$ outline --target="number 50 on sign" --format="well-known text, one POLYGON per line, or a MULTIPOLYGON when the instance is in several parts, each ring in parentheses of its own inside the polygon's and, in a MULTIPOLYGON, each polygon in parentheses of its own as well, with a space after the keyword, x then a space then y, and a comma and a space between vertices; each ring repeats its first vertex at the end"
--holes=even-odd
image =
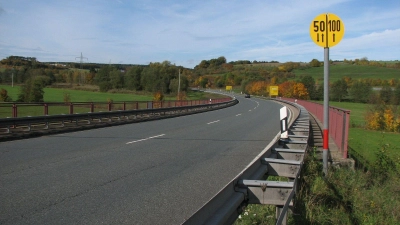
POLYGON ((310 26, 310 35, 313 41, 318 45, 325 48, 334 46, 340 42, 344 35, 344 24, 340 18, 334 14, 329 13, 325 14, 321 14, 314 18, 310 26))

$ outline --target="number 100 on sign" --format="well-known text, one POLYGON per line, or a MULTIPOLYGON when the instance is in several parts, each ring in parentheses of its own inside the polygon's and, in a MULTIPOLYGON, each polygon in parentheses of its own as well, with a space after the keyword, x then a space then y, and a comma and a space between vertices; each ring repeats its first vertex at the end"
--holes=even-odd
POLYGON ((344 35, 344 25, 340 18, 337 15, 328 13, 329 14, 321 14, 316 17, 312 22, 310 26, 310 35, 313 41, 318 45, 322 47, 332 47, 340 42, 344 35))

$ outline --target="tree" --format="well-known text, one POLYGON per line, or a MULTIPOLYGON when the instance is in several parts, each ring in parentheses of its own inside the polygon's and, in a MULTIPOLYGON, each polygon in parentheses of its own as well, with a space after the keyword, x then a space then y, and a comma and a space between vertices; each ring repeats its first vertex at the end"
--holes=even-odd
POLYGON ((112 85, 110 82, 110 73, 112 69, 111 66, 105 66, 101 68, 100 68, 95 78, 95 81, 96 83, 99 87, 101 92, 106 92, 111 89, 112 89, 112 85))
POLYGON ((305 87, 303 83, 295 83, 293 87, 293 96, 294 98, 303 99, 307 99, 309 98, 309 94, 306 87, 305 87))
POLYGON ((109 75, 110 79, 110 82, 112 86, 112 88, 117 89, 119 89, 123 87, 123 83, 124 83, 123 77, 121 73, 118 69, 115 68, 111 70, 109 75))
POLYGON ((209 83, 209 82, 208 78, 204 77, 203 77, 200 82, 199 84, 202 88, 206 88, 208 83, 209 83))
MULTIPOLYGON (((180 92, 187 92, 189 85, 188 79, 184 76, 181 76, 180 88, 180 92)), ((179 84, 179 79, 172 79, 170 82, 169 89, 171 93, 177 93, 179 84)))
POLYGON ((367 103, 369 99, 372 92, 372 87, 366 83, 359 81, 353 81, 352 85, 349 89, 349 94, 351 99, 355 102, 363 103, 367 103))
POLYGON ((316 59, 312 59, 310 63, 310 66, 313 67, 320 67, 321 65, 321 63, 316 59))
POLYGON ((0 101, 3 102, 11 102, 12 100, 10 96, 8 96, 8 94, 7 90, 6 90, 2 88, 0 91, 0 101))
POLYGON ((246 93, 256 95, 267 95, 267 89, 268 83, 264 81, 255 81, 250 83, 249 83, 246 88, 246 93))
POLYGON ((293 81, 287 81, 282 83, 278 86, 279 88, 279 96, 291 98, 295 97, 293 95, 293 90, 295 82, 293 81))
POLYGON ((324 85, 323 83, 319 85, 318 85, 315 90, 314 97, 316 98, 313 100, 324 100, 324 85))
POLYGON ((340 102, 342 101, 344 97, 346 97, 348 93, 347 90, 347 84, 345 80, 343 79, 342 79, 335 81, 331 86, 331 97, 332 99, 340 102))
POLYGON ((388 85, 384 85, 380 91, 380 98, 384 103, 388 104, 392 100, 393 92, 392 88, 388 85))
POLYGON ((43 84, 41 80, 35 79, 33 83, 33 85, 31 91, 30 99, 27 101, 32 102, 42 102, 44 101, 44 97, 43 84))
POLYGON ((41 80, 39 79, 33 79, 31 78, 26 81, 24 85, 21 86, 20 91, 18 95, 18 100, 16 101, 23 102, 43 102, 44 98, 43 84, 41 80))
POLYGON ((394 91, 393 92, 393 104, 395 105, 399 105, 400 103, 400 84, 399 82, 396 86, 394 91))
POLYGON ((315 82, 314 78, 309 75, 307 75, 303 77, 300 82, 304 85, 308 92, 310 99, 315 100, 316 98, 315 94, 316 94, 315 82))
POLYGON ((126 76, 125 79, 125 87, 130 90, 134 90, 139 91, 143 88, 141 84, 141 77, 143 69, 143 67, 135 66, 127 70, 126 76))

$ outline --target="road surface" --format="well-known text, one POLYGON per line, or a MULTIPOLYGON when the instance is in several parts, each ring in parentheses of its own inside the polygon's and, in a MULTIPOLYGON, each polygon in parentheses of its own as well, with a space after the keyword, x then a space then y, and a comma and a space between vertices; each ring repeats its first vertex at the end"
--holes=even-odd
POLYGON ((211 198, 251 162, 265 147, 280 130, 279 119, 279 110, 282 106, 275 102, 251 98, 238 97, 240 103, 232 107, 210 112, 168 119, 82 131, 0 143, 0 224, 162 224, 181 224, 211 198))

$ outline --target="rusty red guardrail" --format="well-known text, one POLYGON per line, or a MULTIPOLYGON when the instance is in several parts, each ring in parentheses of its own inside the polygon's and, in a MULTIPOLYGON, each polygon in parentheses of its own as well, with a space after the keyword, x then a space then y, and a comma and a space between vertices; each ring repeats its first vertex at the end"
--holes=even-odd
MULTIPOLYGON (((343 158, 348 158, 348 138, 350 114, 350 110, 343 109, 331 106, 329 108, 329 133, 335 143, 338 147, 342 154, 343 158)), ((280 99, 292 102, 296 102, 304 107, 318 119, 323 124, 323 105, 318 103, 308 101, 289 98, 282 98, 280 99)))

